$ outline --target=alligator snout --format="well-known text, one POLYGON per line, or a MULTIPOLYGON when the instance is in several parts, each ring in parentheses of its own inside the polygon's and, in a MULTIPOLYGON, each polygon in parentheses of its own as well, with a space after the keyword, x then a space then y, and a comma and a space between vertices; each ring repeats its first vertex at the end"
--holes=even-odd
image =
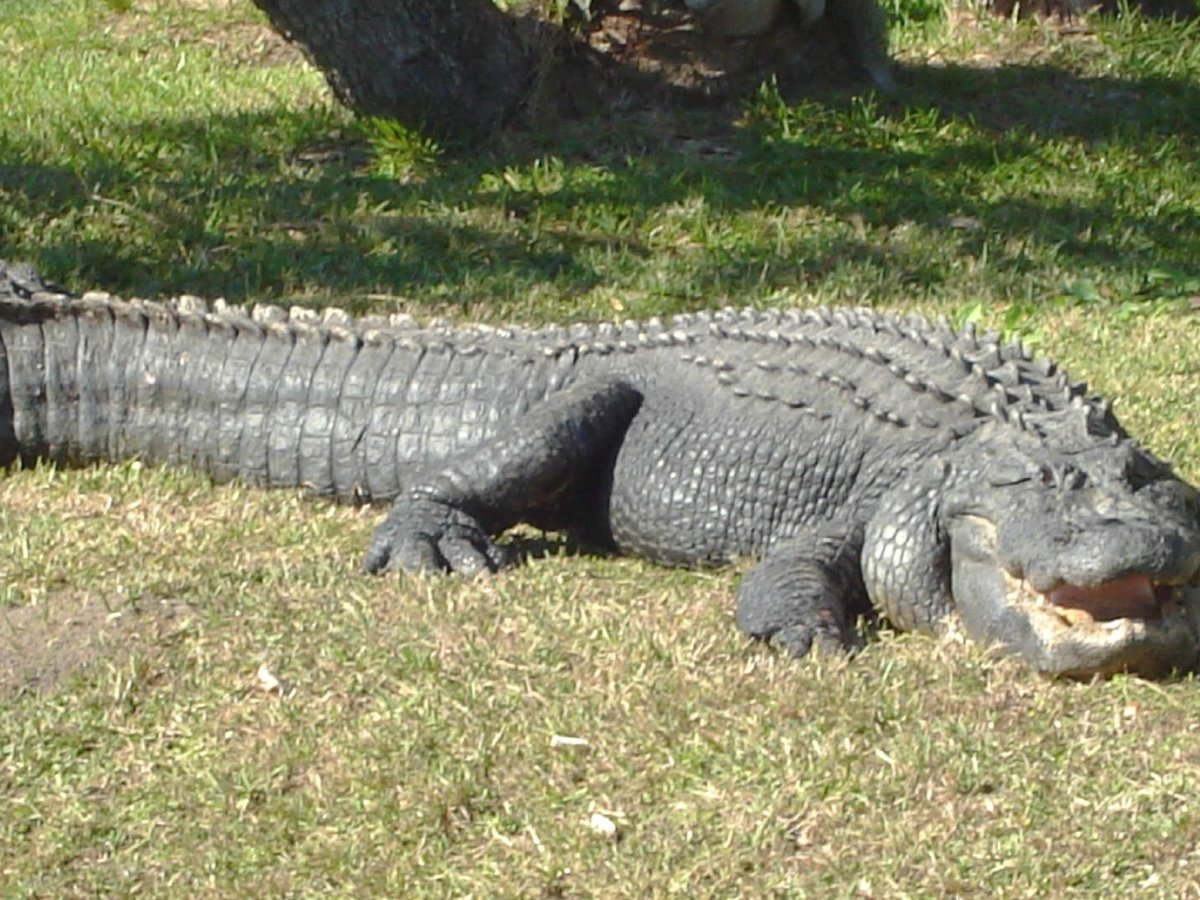
POLYGON ((1048 576, 1050 560, 1044 560, 1047 587, 1020 573, 997 551, 995 526, 982 518, 964 517, 951 523, 952 580, 955 603, 968 633, 982 642, 1000 644, 1030 661, 1039 671, 1058 676, 1081 677, 1127 672, 1152 677, 1193 670, 1200 655, 1200 586, 1192 584, 1198 576, 1186 547, 1179 547, 1185 559, 1164 557, 1166 571, 1118 569, 1109 577, 1073 582, 1065 578, 1048 576))

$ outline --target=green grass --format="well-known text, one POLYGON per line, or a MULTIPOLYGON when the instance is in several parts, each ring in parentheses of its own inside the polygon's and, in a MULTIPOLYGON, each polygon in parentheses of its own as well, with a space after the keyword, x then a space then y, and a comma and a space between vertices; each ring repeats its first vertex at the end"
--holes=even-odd
POLYGON ((553 318, 653 312, 722 302, 855 301, 925 304, 1043 302, 1084 278, 1118 301, 1139 295, 1152 271, 1193 273, 1200 235, 1195 167, 1198 48, 1196 29, 1145 24, 1101 26, 1097 37, 1062 40, 1030 27, 947 25, 917 48, 901 32, 902 90, 892 99, 840 99, 787 108, 769 89, 745 111, 746 127, 701 115, 667 124, 645 115, 473 153, 449 153, 376 123, 356 124, 329 101, 319 76, 252 35, 258 17, 241 7, 189 11, 165 4, 123 16, 97 4, 53 3, 37 16, 16 5, 1 25, 6 43, 20 48, 0 89, 7 114, 0 142, 0 221, 8 255, 31 257, 59 278, 139 295, 183 290, 235 299, 302 299, 362 306, 364 294, 401 294, 394 304, 493 317, 553 318))
MULTIPOLYGON (((1052 684, 968 644, 882 633, 859 658, 787 662, 741 640, 731 621, 736 572, 670 572, 636 560, 578 557, 561 548, 490 581, 361 577, 356 567, 377 515, 130 464, 77 472, 19 471, 0 481, 0 658, 21 661, 20 678, 0 670, 0 895, 431 896, 1187 897, 1200 895, 1200 705, 1195 682, 1052 684), (256 674, 262 664, 285 682, 286 696, 264 690, 256 674), (588 827, 597 811, 617 824, 616 839, 588 827)), ((267 35, 248 3, 0 3, 0 257, 34 260, 52 279, 129 294, 192 293, 507 320, 645 315, 729 303, 865 303, 970 318, 1020 332, 1114 397, 1128 427, 1193 479, 1200 477, 1196 298, 1200 293, 1200 35, 1195 26, 1099 21, 1083 36, 898 4, 899 93, 787 103, 769 85, 732 116, 692 113, 579 126, 467 152, 437 146, 382 122, 356 122, 331 102, 319 76, 267 35)))

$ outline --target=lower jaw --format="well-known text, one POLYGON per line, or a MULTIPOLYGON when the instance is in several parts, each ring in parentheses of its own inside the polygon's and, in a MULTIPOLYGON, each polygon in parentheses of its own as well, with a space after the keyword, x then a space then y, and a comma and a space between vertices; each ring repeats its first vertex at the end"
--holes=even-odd
MULTIPOLYGON (((1153 602, 1147 602, 1145 591, 1130 601, 1129 608, 1145 615, 1110 616, 1117 602, 1108 597, 1100 607, 1106 617, 1098 618, 1082 606, 1053 604, 1045 594, 1034 591, 1026 582, 1009 577, 1009 602, 1023 613, 1038 646, 1036 653, 1024 652, 1042 672, 1062 677, 1077 678, 1103 677, 1124 672, 1155 678, 1193 670, 1200 659, 1200 587, 1154 588, 1153 602)), ((1071 596, 1078 599, 1080 591, 1071 596)))
POLYGON ((1064 616, 1061 610, 1050 607, 1036 607, 1028 610, 1031 627, 1045 651, 1042 656, 1049 662, 1044 668, 1054 674, 1070 677, 1106 676, 1123 672, 1156 678, 1195 669, 1200 655, 1200 635, 1195 621, 1186 615, 1181 604, 1172 609, 1164 608, 1161 617, 1152 619, 1122 618, 1105 621, 1079 622, 1075 616, 1064 616))

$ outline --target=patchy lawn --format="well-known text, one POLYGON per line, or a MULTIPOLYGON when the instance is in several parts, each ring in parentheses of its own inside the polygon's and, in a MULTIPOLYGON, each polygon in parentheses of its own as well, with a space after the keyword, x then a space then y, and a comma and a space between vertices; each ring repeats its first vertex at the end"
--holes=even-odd
MULTIPOLYGON (((129 463, 74 472, 15 471, 0 482, 0 882, 12 896, 146 895, 571 896, 1200 896, 1200 700, 1194 682, 1056 684, 959 642, 880 633, 858 658, 789 662, 741 639, 731 621, 737 571, 673 572, 635 560, 585 558, 555 543, 525 567, 482 581, 360 575, 358 564, 377 514, 129 463)), ((1195 26, 1096 22, 1074 32, 896 9, 900 88, 893 97, 840 95, 789 103, 769 85, 733 111, 651 111, 457 154, 382 123, 355 122, 331 102, 322 81, 242 3, 60 3, 0 4, 0 248, 70 286, 144 295, 174 292, 498 320, 598 319, 733 304, 863 303, 975 319, 1019 333, 1114 398, 1129 429, 1195 480, 1200 476, 1196 302, 1200 292, 1200 40, 1195 26)))

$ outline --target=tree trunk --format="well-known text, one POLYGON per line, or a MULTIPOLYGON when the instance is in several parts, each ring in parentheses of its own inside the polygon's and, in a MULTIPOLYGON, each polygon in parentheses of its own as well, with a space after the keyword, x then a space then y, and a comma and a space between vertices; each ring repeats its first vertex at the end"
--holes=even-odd
POLYGON ((535 65, 518 32, 515 19, 500 11, 490 0, 253 0, 283 36, 299 45, 324 75, 339 100, 361 114, 391 118, 417 130, 443 138, 468 139, 489 133, 510 120, 520 109, 535 74, 535 65))

